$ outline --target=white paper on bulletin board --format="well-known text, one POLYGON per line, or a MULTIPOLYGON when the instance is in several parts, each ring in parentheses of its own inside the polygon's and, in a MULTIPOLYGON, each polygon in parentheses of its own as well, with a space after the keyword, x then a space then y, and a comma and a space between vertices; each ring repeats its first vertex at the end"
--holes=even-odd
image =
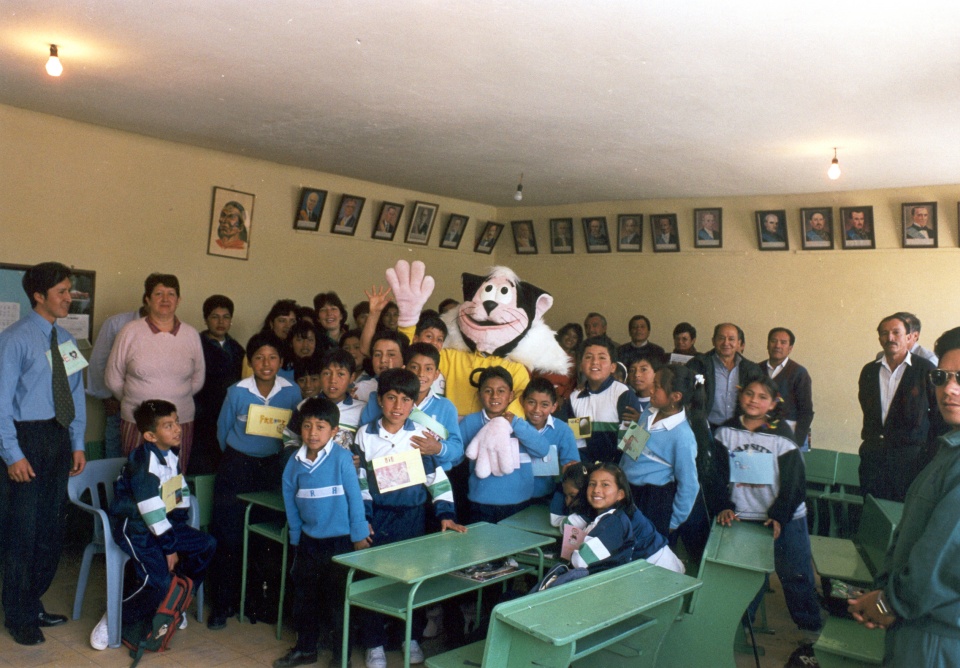
POLYGON ((20 319, 20 304, 15 302, 0 302, 0 333, 2 331, 20 319))

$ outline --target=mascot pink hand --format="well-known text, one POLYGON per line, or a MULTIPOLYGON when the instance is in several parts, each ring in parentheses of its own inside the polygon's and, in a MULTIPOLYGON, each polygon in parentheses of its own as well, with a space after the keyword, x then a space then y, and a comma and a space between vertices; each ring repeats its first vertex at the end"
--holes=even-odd
POLYGON ((411 264, 403 260, 399 260, 394 267, 386 270, 386 279, 392 290, 399 310, 399 326, 406 327, 416 325, 423 307, 432 294, 435 284, 433 277, 425 275, 425 266, 423 262, 417 260, 411 264))
POLYGON ((475 472, 478 478, 484 478, 491 474, 498 477, 512 472, 516 467, 511 468, 512 456, 509 451, 514 447, 515 439, 511 439, 512 425, 505 419, 496 418, 490 421, 478 432, 468 447, 468 453, 472 448, 477 454, 475 472), (481 470, 481 462, 483 462, 483 470, 481 470), (487 475, 481 475, 482 471, 487 475))

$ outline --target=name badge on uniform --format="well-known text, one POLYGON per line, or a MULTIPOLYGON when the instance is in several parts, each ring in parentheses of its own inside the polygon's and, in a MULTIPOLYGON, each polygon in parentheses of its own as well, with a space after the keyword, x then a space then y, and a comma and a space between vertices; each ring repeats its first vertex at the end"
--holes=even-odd
MULTIPOLYGON (((87 361, 79 351, 74 341, 70 340, 63 343, 59 344, 59 350, 62 357, 66 372, 68 376, 75 374, 85 368, 89 365, 87 361)), ((52 366, 52 356, 49 350, 46 353, 48 363, 52 366)))
POLYGON ((730 482, 743 484, 772 485, 775 481, 774 458, 773 453, 765 453, 754 450, 745 450, 730 453, 730 482))

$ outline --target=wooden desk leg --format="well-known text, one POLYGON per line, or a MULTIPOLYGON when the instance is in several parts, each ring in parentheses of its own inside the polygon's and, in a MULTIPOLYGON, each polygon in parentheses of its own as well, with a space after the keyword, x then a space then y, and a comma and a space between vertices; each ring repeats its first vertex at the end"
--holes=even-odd
POLYGON ((342 650, 342 659, 341 664, 342 668, 349 668, 350 660, 350 608, 351 588, 356 569, 350 567, 348 574, 345 593, 342 650))
POLYGON ((239 615, 239 623, 243 623, 245 608, 245 600, 247 585, 248 551, 249 529, 249 519, 253 503, 248 503, 245 513, 244 524, 242 570, 241 593, 239 615))

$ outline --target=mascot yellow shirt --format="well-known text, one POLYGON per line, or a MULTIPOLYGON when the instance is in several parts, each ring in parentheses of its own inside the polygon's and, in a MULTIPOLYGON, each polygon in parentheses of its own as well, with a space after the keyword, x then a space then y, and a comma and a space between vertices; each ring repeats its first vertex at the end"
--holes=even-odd
MULTIPOLYGON (((522 364, 497 356, 487 356, 477 352, 469 352, 445 348, 440 351, 440 370, 446 379, 446 398, 454 404, 460 417, 477 412, 481 409, 478 390, 470 385, 470 375, 474 369, 499 366, 505 368, 513 378, 514 401, 509 405, 509 410, 519 416, 523 417, 522 394, 530 380, 529 372, 522 364)), ((412 339, 415 332, 415 327, 401 327, 400 332, 412 339)))

